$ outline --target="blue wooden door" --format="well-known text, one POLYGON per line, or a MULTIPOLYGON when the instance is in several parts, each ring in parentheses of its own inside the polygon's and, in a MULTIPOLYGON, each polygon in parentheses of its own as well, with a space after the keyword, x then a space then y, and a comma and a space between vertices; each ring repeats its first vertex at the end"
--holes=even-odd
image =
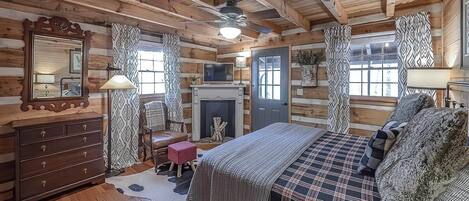
POLYGON ((283 48, 266 49, 253 51, 252 56, 252 83, 253 87, 252 98, 252 130, 254 131, 276 122, 288 122, 288 112, 289 88, 288 82, 289 72, 288 68, 289 64, 289 47, 281 47, 283 48))

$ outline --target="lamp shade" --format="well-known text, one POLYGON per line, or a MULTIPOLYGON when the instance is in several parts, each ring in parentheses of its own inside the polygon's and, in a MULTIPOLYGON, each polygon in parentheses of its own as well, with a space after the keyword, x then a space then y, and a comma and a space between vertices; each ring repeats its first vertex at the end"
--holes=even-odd
POLYGON ((236 66, 234 67, 241 68, 245 68, 247 67, 246 63, 247 65, 247 58, 243 56, 237 56, 236 59, 236 66))
POLYGON ((35 83, 40 84, 51 84, 55 83, 55 75, 53 74, 36 74, 36 78, 35 83))
POLYGON ((412 68, 407 70, 407 87, 411 88, 426 89, 446 89, 447 84, 450 78, 450 72, 451 68, 412 68))
POLYGON ((104 90, 123 89, 135 89, 137 88, 126 76, 122 75, 114 75, 111 79, 106 82, 100 89, 104 90))

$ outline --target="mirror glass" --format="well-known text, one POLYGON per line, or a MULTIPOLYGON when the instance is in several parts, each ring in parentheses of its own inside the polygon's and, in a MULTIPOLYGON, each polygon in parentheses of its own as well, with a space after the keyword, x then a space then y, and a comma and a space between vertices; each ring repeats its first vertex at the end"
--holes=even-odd
POLYGON ((32 99, 54 99, 64 97, 81 97, 82 95, 83 44, 82 40, 76 40, 38 35, 33 35, 33 47, 32 56, 33 60, 32 75, 32 99))

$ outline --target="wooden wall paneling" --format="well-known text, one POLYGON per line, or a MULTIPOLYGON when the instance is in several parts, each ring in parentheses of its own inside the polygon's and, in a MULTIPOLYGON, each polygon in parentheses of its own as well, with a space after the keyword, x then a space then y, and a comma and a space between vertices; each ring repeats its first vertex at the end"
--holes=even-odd
POLYGON ((184 58, 192 58, 204 60, 216 61, 216 52, 198 49, 197 48, 193 48, 181 47, 180 55, 184 58))
POLYGON ((22 83, 23 77, 10 77, 0 76, 0 97, 11 96, 20 96, 23 87, 22 83))
MULTIPOLYGON (((444 65, 448 67, 453 67, 456 69, 460 67, 461 63, 461 12, 462 14, 461 5, 461 0, 444 0, 443 3, 444 7, 443 16, 443 46, 444 44, 443 51, 444 65)), ((465 77, 464 71, 455 71, 451 77, 465 77)))
POLYGON ((24 53, 22 49, 0 48, 0 66, 3 67, 10 67, 23 68, 24 64, 24 53))

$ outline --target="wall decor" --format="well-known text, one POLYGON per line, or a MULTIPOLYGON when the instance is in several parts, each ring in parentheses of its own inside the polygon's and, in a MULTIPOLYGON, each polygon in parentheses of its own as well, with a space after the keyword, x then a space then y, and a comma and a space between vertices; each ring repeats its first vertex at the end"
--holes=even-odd
POLYGON ((465 69, 469 68, 469 0, 461 0, 461 10, 462 8, 461 17, 461 42, 462 44, 461 49, 462 47, 461 56, 461 68, 465 69))
POLYGON ((69 72, 72 74, 79 74, 81 73, 82 55, 81 49, 71 49, 70 52, 70 59, 69 72))
POLYGON ((91 33, 81 29, 79 24, 70 22, 66 18, 58 17, 47 18, 45 17, 40 17, 34 22, 27 19, 23 21, 24 31, 25 54, 24 59, 24 77, 22 93, 22 100, 21 111, 27 111, 32 109, 37 110, 47 110, 58 112, 71 108, 80 107, 86 107, 89 105, 88 96, 88 54, 90 47, 90 41, 91 33), (34 76, 39 74, 46 75, 50 75, 51 79, 46 82, 37 82, 34 76), (70 82, 70 78, 73 78, 73 88, 70 82), (47 82, 47 88, 43 87, 47 82), (72 89, 75 93, 69 93, 72 89))
POLYGON ((304 87, 317 87, 318 85, 318 80, 317 76, 318 72, 318 67, 321 61, 325 60, 325 55, 323 51, 316 53, 315 53, 311 50, 301 50, 303 51, 299 51, 297 57, 297 61, 301 66, 303 70, 302 73, 302 77, 301 86, 304 87))

